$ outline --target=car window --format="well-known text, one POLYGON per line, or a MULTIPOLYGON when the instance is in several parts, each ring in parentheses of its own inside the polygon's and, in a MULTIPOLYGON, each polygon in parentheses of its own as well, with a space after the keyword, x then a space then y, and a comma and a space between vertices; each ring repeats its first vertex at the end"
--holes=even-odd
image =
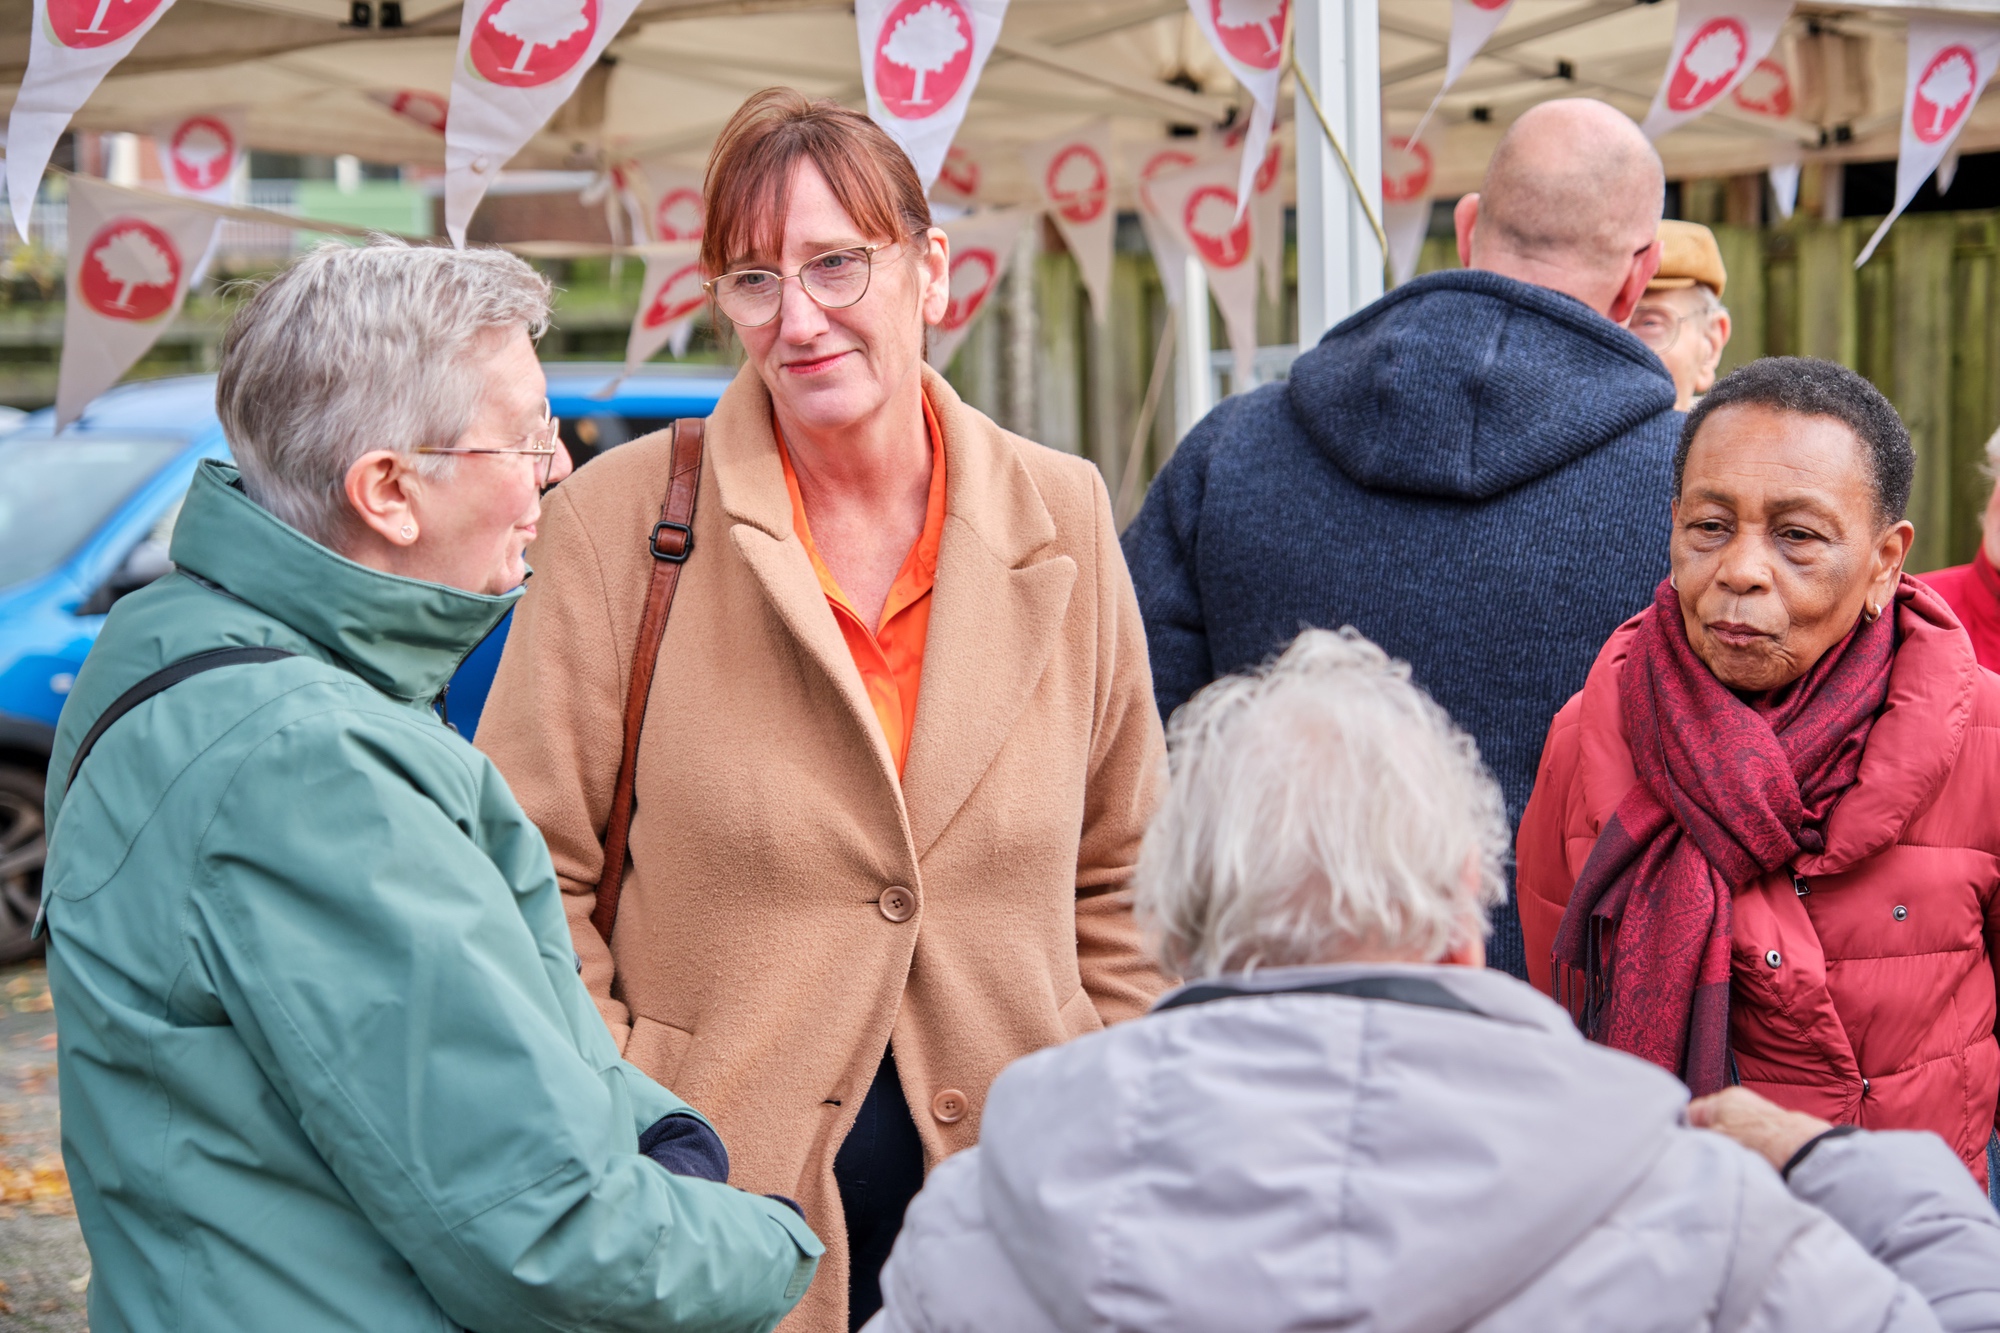
POLYGON ((0 588, 12 587, 50 572, 77 550, 122 503, 184 449, 186 441, 170 438, 41 437, 0 439, 0 588))

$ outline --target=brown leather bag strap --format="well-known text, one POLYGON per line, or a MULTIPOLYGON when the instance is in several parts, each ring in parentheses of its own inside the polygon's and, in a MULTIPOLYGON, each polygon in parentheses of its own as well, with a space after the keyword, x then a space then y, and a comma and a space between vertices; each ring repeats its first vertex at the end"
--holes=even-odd
POLYGON ((590 921, 608 945, 614 930, 628 850, 630 825, 634 810, 636 765, 649 694, 681 570, 694 548, 693 520, 702 467, 705 421, 694 417, 675 421, 670 445, 668 489, 659 519, 647 540, 653 563, 635 651, 624 715, 623 745, 603 847, 603 866, 590 921))

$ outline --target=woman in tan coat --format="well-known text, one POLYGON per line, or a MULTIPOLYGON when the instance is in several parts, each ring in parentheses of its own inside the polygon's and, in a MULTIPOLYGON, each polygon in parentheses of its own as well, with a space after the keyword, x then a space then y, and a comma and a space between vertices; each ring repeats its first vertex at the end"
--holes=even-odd
POLYGON ((621 753, 623 719, 669 462, 665 434, 609 452, 551 493, 530 559, 537 572, 519 609, 478 738, 546 837, 565 891, 581 970, 626 1057, 711 1117, 730 1150, 734 1185, 795 1198, 829 1248, 820 1276, 787 1327, 829 1333, 861 1323, 879 1304, 876 1275, 926 1168, 976 1141, 986 1087, 1013 1058, 1143 1012, 1165 984, 1139 950, 1127 882, 1165 773, 1143 632, 1103 484, 1093 467, 1000 430, 923 363, 924 332, 948 303, 947 250, 907 157, 864 115, 778 89, 748 101, 719 139, 707 176, 703 262, 717 310, 734 324, 747 363, 710 418, 687 558, 660 650, 639 750, 628 868, 609 946, 590 924, 621 753))

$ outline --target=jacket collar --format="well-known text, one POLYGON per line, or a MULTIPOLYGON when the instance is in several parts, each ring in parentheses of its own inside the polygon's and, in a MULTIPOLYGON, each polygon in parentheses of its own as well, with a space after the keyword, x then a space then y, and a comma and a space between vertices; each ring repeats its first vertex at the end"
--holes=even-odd
POLYGON ((1038 447, 1011 435, 962 402, 942 376, 925 366, 922 388, 940 425, 946 459, 946 509, 916 717, 900 781, 856 667, 793 525, 792 510, 773 431, 770 396, 752 367, 746 366, 725 392, 710 420, 705 446, 721 505, 735 526, 731 543, 755 574, 781 623, 830 679, 845 706, 846 724, 861 728, 876 753, 879 775, 903 806, 916 855, 926 852, 993 762, 1053 655, 1077 571, 1074 559, 1043 556, 1057 537, 1055 523, 1023 460, 1022 451, 1038 447))
POLYGON ((346 559, 291 528, 248 497, 241 488, 238 469, 211 459, 198 468, 172 539, 170 557, 175 564, 307 637, 380 691, 412 702, 435 698, 467 656, 510 610, 521 593, 487 596, 376 571, 346 559))
POLYGON ((1161 996, 1149 1012, 1156 1014, 1192 1007, 1199 1008, 1218 1000, 1301 995, 1325 995, 1458 1013, 1548 1032, 1568 1039, 1578 1034, 1568 1014, 1534 989, 1494 969, 1435 964, 1388 962, 1357 962, 1268 968, 1214 975, 1180 985, 1161 996))
MULTIPOLYGON (((1950 773, 1957 760, 1969 721, 1980 668, 1970 641, 1941 597, 1919 580, 1904 575, 1893 603, 1898 641, 1887 699, 1870 735, 1855 784, 1840 798, 1827 821, 1825 853, 1800 856, 1795 864, 1801 875, 1837 874, 1894 843, 1950 773)), ((1626 791, 1637 781, 1619 701, 1619 681, 1640 616, 1615 631, 1595 662, 1580 698, 1581 776, 1585 803, 1600 826, 1608 820, 1626 791)))
MULTIPOLYGON (((947 462, 946 522, 963 524, 1005 564, 1015 566, 1056 537, 1054 522, 1021 461, 1009 451, 984 447, 974 436, 998 431, 991 422, 964 404, 942 375, 925 365, 922 386, 941 427, 947 462)), ((717 404, 707 445, 723 506, 734 520, 752 525, 782 542, 793 535, 792 508, 778 455, 769 394, 752 366, 744 365, 717 404)))

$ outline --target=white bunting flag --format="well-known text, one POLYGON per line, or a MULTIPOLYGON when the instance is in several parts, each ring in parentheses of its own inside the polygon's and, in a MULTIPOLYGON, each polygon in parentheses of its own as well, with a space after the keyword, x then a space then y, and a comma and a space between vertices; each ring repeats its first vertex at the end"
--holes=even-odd
POLYGON ((79 177, 71 180, 68 197, 67 297, 57 399, 57 430, 79 417, 92 399, 112 385, 152 346, 181 310, 193 265, 208 249, 222 220, 214 213, 79 177))
POLYGON ((1169 304, 1174 310, 1181 307, 1184 291, 1184 265, 1189 252, 1178 240, 1178 230, 1166 221, 1152 197, 1150 186, 1152 181, 1195 165, 1199 158, 1196 139, 1184 139, 1137 146, 1128 151, 1127 160, 1137 185, 1139 207, 1138 218, 1169 304))
POLYGON ((1160 176, 1148 185, 1151 196, 1181 245, 1199 258, 1209 279, 1209 288, 1223 317, 1234 358, 1234 383, 1241 388, 1254 382, 1258 280, 1251 223, 1236 198, 1236 166, 1226 158, 1211 158, 1179 172, 1160 176))
POLYGON ((1777 210, 1783 219, 1790 219, 1795 211, 1801 172, 1801 162, 1796 160, 1785 162, 1774 162, 1768 170, 1768 176, 1777 210))
POLYGON ((1390 267, 1395 285, 1402 285, 1414 275, 1429 228, 1434 161, 1430 150, 1420 141, 1393 136, 1385 141, 1382 184, 1383 222, 1388 241, 1390 267))
POLYGON ((1792 8, 1792 0, 1679 0, 1675 37, 1664 76, 1641 129, 1651 138, 1658 138, 1710 109, 1746 81, 1771 51, 1792 8))
POLYGON ((1188 0, 1193 16, 1216 53, 1240 84, 1251 93, 1255 106, 1251 115, 1235 190, 1240 216, 1252 197, 1255 175, 1263 162, 1276 117, 1284 35, 1290 0, 1188 0))
POLYGON ((629 334, 626 360, 620 379, 629 375, 667 346, 676 358, 683 356, 692 333, 694 318, 707 302, 698 261, 698 246, 687 241, 665 244, 649 244, 639 248, 647 264, 639 305, 629 334))
POLYGON ((415 125, 443 136, 447 128, 449 103, 446 97, 430 91, 411 89, 371 91, 367 96, 392 114, 415 125))
POLYGON ((1024 150, 1024 161, 1046 209, 1076 262, 1098 321, 1109 319, 1116 213, 1111 193, 1111 128, 1108 120, 1096 120, 1071 133, 1034 144, 1024 150))
POLYGON ((943 164, 979 78, 1001 30, 1009 0, 856 0, 855 11, 869 115, 906 149, 927 191, 943 164))
POLYGON ((152 131, 163 176, 170 192, 222 204, 231 204, 235 172, 244 155, 244 113, 239 109, 202 111, 154 126, 152 131))
POLYGON ((15 224, 22 239, 27 240, 32 205, 51 152, 70 121, 112 67, 125 57, 170 7, 174 0, 34 0, 27 65, 13 103, 6 134, 6 180, 15 224))
POLYGON ((639 0, 466 0, 463 9, 446 135, 445 219, 453 244, 463 247, 468 223, 494 177, 569 97, 635 8, 639 0))
POLYGON ((656 242, 699 242, 703 234, 705 211, 702 193, 703 173, 699 170, 662 159, 652 159, 634 163, 626 181, 640 204, 646 239, 656 242))
POLYGON ((1443 86, 1440 93, 1452 86, 1504 20, 1513 0, 1452 0, 1452 18, 1447 48, 1447 63, 1443 86))
POLYGON ((1452 19, 1447 44, 1447 63, 1443 82, 1411 137, 1420 137, 1441 100, 1497 29, 1508 13, 1513 0, 1452 0, 1452 19))
POLYGON ((969 214, 942 224, 949 242, 949 279, 950 301, 944 315, 930 334, 928 360, 934 367, 947 367, 1005 274, 1023 228, 1035 219, 1034 209, 1010 209, 969 214))
POLYGON ((1908 24, 1906 83, 1894 205, 1854 263, 1857 269, 1867 262, 1889 229, 1950 150, 2000 59, 2000 26, 1913 19, 1908 24))
POLYGON ((960 207, 968 207, 979 202, 984 173, 980 154, 970 147, 954 143, 950 148, 931 187, 931 197, 934 201, 960 207))
POLYGON ((1281 300, 1283 291, 1285 246, 1284 201, 1281 185, 1282 167, 1282 146, 1275 136, 1267 147, 1265 156, 1254 178, 1252 203, 1250 212, 1256 258, 1268 298, 1274 305, 1281 300))

